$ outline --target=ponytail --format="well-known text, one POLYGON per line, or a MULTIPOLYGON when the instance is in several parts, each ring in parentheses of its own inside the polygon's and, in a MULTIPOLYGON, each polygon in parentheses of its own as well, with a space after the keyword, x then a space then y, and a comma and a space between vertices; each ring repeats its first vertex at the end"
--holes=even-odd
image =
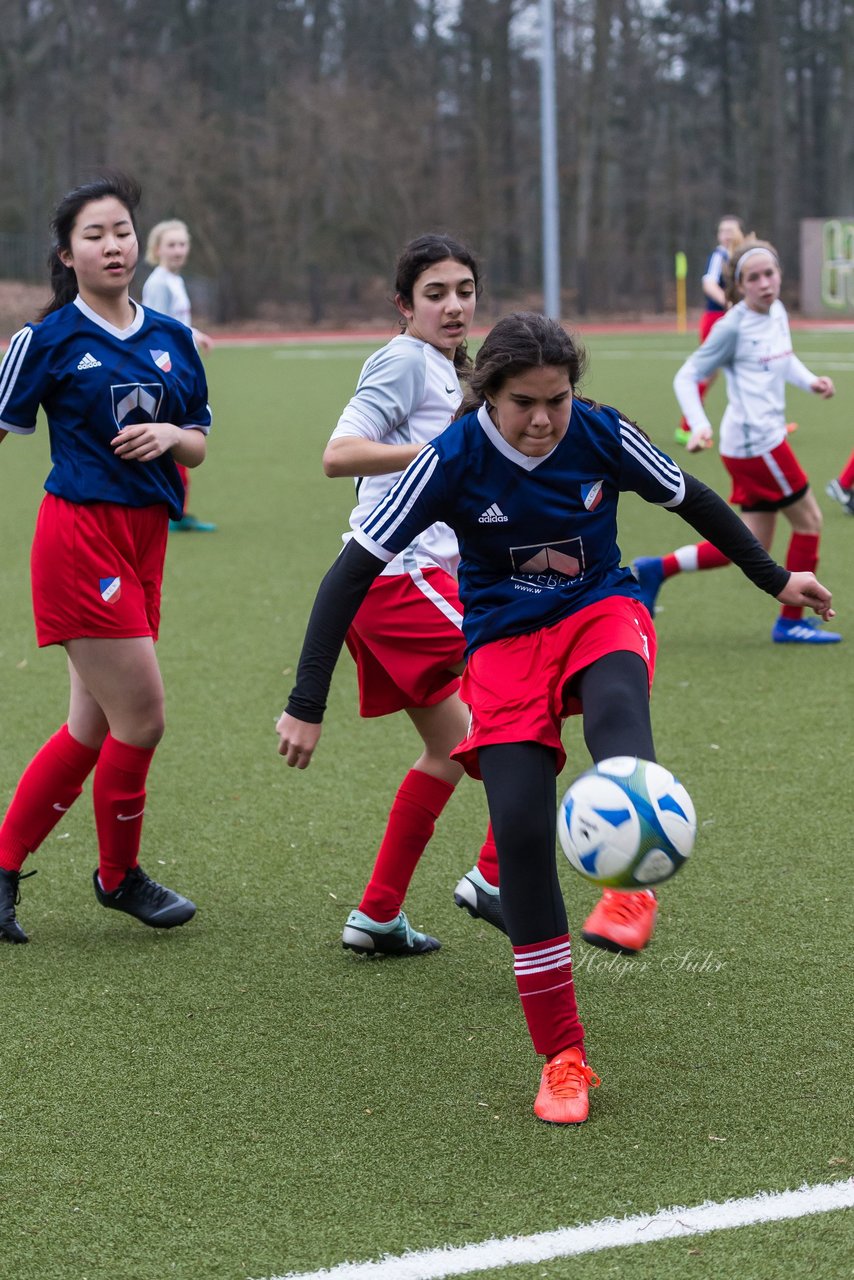
POLYGON ((49 274, 52 296, 50 301, 39 314, 39 319, 43 319, 52 312, 57 310, 74 300, 78 292, 77 278, 73 268, 67 267, 63 264, 59 256, 58 246, 53 246, 48 258, 49 274))

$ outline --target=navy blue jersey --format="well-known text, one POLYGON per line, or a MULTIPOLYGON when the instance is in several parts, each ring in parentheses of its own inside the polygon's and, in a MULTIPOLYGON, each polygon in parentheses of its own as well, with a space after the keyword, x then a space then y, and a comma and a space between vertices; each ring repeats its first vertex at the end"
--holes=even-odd
MULTIPOLYGON (((703 281, 710 280, 721 288, 724 288, 725 274, 729 256, 727 249, 721 245, 717 245, 710 255, 704 272, 703 281)), ((704 298, 705 310, 724 314, 726 308, 721 306, 717 300, 709 296, 704 289, 704 298)))
POLYGON ((423 450, 353 536, 369 551, 388 562, 422 530, 440 519, 453 528, 459 540, 461 556, 459 580, 468 653, 483 644, 546 627, 613 594, 640 598, 632 572, 621 565, 616 519, 619 492, 634 491, 647 501, 667 508, 679 506, 685 494, 685 479, 679 467, 615 410, 574 399, 567 433, 551 453, 541 458, 530 458, 506 443, 483 408, 456 421, 423 450))
POLYGON ((46 491, 75 503, 102 501, 137 507, 166 503, 173 519, 180 519, 183 508, 183 486, 171 451, 150 462, 123 461, 109 445, 119 430, 130 424, 152 421, 208 430, 211 422, 205 374, 190 331, 181 323, 137 305, 133 323, 123 331, 107 323, 79 298, 15 334, 0 368, 0 428, 19 434, 33 433, 40 404, 45 410, 49 429, 52 467, 45 483, 46 491))

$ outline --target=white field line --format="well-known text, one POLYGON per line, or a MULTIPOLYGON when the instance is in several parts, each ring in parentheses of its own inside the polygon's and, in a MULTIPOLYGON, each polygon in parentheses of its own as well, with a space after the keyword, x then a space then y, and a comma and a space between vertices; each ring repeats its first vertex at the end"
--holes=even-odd
POLYGON ((459 1247, 447 1247, 360 1263, 347 1262, 307 1273, 292 1272, 266 1280, 439 1280, 497 1268, 580 1255, 611 1248, 645 1244, 664 1239, 682 1238, 767 1222, 797 1219, 801 1217, 854 1207, 854 1178, 830 1184, 805 1185, 794 1191, 764 1193, 746 1198, 706 1203, 692 1208, 670 1207, 649 1215, 636 1215, 622 1219, 608 1218, 584 1225, 521 1237, 507 1237, 459 1247))

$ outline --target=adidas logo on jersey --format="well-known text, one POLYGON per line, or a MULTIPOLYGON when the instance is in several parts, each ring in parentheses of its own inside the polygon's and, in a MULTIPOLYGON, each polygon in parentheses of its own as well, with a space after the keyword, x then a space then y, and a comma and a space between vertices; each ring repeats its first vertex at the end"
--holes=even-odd
POLYGON ((78 371, 92 368, 101 367, 102 363, 89 353, 87 352, 77 365, 77 369, 78 371))
POLYGON ((508 518, 501 510, 497 504, 492 504, 478 519, 478 523, 499 523, 508 522, 508 518))

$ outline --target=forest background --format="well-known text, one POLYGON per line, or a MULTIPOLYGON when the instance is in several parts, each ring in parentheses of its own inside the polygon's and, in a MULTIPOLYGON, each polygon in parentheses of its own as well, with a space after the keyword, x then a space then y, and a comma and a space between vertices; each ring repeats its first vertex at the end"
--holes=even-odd
MULTIPOLYGON (((541 306, 539 5, 518 0, 0 0, 0 281, 43 282, 50 212, 61 193, 108 165, 132 172, 144 185, 143 230, 164 216, 185 218, 194 236, 189 275, 197 315, 212 321, 325 326, 388 320, 389 266, 408 237, 428 229, 449 231, 474 246, 488 268, 484 320, 515 305, 541 306)), ((665 313, 674 307, 673 258, 677 249, 689 254, 689 304, 701 303, 699 282, 720 213, 736 212, 782 253, 790 304, 796 303, 799 220, 854 211, 854 2, 850 0, 555 0, 563 315, 665 313)), ((33 314, 29 291, 6 286, 3 334, 33 314)))

